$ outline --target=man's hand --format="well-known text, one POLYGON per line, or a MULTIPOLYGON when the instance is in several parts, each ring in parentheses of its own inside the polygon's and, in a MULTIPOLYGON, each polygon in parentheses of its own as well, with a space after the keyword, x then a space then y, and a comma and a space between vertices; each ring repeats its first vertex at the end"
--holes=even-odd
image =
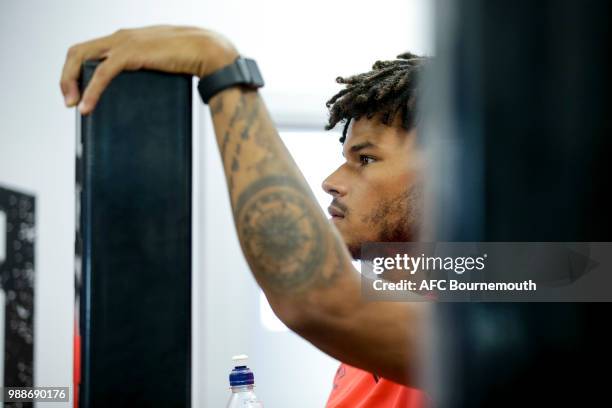
POLYGON ((200 77, 207 75, 234 61, 238 55, 236 48, 225 38, 214 32, 194 27, 154 26, 144 28, 120 30, 111 35, 75 45, 69 49, 63 69, 60 85, 67 107, 75 106, 80 100, 79 109, 82 114, 88 114, 93 110, 103 91, 114 77, 124 70, 150 69, 172 73, 191 74, 200 77), (87 60, 102 60, 83 95, 79 95, 78 80, 82 63, 87 60))

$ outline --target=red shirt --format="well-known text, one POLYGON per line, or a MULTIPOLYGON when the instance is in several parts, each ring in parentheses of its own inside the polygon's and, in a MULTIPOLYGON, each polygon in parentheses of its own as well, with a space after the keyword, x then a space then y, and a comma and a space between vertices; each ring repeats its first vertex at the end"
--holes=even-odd
POLYGON ((383 378, 376 379, 373 374, 343 363, 338 368, 334 381, 333 388, 327 403, 326 408, 415 408, 424 408, 424 393, 417 389, 404 386, 383 378))

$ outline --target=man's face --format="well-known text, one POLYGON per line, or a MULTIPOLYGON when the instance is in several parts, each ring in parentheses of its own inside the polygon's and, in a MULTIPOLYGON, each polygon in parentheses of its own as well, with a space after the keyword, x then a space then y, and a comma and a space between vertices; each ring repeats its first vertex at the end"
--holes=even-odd
POLYGON ((332 221, 341 234, 353 258, 359 259, 361 245, 366 242, 404 242, 414 240, 418 232, 422 209, 422 154, 416 145, 416 130, 407 131, 394 122, 392 126, 382 124, 378 118, 351 121, 343 148, 345 163, 323 181, 322 188, 334 198, 328 210, 332 217, 332 221))

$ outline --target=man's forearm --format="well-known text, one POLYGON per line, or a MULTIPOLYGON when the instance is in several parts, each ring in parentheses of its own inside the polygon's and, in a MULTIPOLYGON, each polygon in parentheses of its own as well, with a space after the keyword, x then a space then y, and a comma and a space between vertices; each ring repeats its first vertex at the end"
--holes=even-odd
POLYGON ((313 293, 336 284, 342 274, 351 274, 347 266, 350 262, 339 237, 320 209, 304 179, 284 146, 258 93, 233 87, 215 96, 210 103, 216 136, 224 167, 236 226, 244 254, 257 281, 266 294, 277 313, 291 313, 292 303, 308 301, 313 293))

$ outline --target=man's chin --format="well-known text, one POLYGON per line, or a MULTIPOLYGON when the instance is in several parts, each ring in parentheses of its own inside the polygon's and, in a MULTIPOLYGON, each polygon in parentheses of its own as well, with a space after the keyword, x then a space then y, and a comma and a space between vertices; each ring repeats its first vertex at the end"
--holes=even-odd
POLYGON ((361 243, 356 243, 349 241, 345 235, 345 233, 340 229, 338 229, 338 230, 343 241, 352 258, 355 260, 359 260, 360 258, 361 247, 361 243))
POLYGON ((347 232, 345 228, 349 226, 345 225, 340 225, 343 223, 334 223, 343 241, 353 260, 361 260, 361 249, 362 243, 367 241, 361 239, 356 242, 354 238, 356 234, 351 234, 347 232))
POLYGON ((353 260, 360 260, 361 258, 361 244, 346 244, 346 246, 353 260))

